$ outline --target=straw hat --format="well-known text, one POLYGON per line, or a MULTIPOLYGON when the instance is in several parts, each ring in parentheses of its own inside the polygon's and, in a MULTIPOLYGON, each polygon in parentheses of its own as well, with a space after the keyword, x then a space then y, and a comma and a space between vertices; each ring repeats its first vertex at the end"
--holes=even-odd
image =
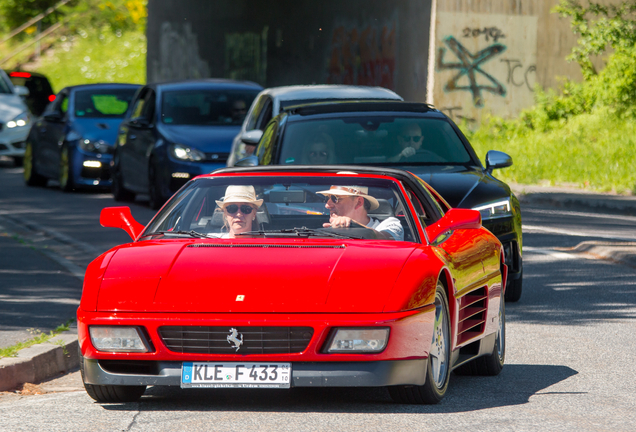
POLYGON ((370 204, 370 210, 376 210, 379 206, 379 202, 373 197, 368 194, 368 187, 360 186, 331 186, 330 190, 324 191, 319 191, 315 193, 326 195, 347 196, 362 197, 367 200, 370 204))
POLYGON ((219 207, 224 208, 226 204, 233 203, 250 203, 259 207, 263 204, 263 199, 256 199, 256 195, 255 190, 253 186, 243 186, 231 185, 226 188, 225 196, 218 200, 216 202, 219 207))

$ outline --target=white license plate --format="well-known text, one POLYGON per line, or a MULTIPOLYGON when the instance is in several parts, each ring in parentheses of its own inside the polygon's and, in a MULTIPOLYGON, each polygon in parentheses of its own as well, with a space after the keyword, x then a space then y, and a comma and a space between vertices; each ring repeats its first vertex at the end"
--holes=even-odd
POLYGON ((291 376, 291 363, 252 363, 244 362, 228 363, 206 362, 184 362, 182 366, 181 388, 290 388, 291 376))

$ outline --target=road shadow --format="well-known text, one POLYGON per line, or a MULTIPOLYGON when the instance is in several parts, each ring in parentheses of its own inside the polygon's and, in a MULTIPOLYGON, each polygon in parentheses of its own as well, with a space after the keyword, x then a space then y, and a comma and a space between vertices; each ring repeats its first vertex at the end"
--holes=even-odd
POLYGON ((434 413, 459 413, 528 403, 530 397, 540 394, 546 389, 579 373, 567 366, 510 364, 505 366, 501 374, 495 377, 469 377, 452 375, 449 390, 444 400, 439 405, 402 405, 393 403, 386 388, 299 388, 271 390, 217 389, 182 389, 174 387, 150 387, 140 402, 119 404, 102 404, 103 409, 110 411, 210 412, 214 411, 292 413, 384 413, 393 414, 434 413))

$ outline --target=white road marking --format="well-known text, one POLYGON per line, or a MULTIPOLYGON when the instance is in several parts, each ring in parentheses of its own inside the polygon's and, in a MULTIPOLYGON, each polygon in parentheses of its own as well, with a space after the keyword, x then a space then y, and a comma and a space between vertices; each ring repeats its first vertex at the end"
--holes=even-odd
POLYGON ((523 252, 525 253, 527 252, 540 254, 549 256, 558 260, 571 260, 585 258, 577 254, 573 254, 554 250, 541 248, 527 246, 523 246, 523 252))
POLYGON ((557 228, 553 228, 540 226, 530 225, 522 225, 523 232, 536 232, 556 234, 571 236, 582 237, 587 237, 600 238, 624 241, 633 241, 635 238, 621 237, 617 236, 603 233, 596 231, 585 232, 583 231, 576 231, 557 228))

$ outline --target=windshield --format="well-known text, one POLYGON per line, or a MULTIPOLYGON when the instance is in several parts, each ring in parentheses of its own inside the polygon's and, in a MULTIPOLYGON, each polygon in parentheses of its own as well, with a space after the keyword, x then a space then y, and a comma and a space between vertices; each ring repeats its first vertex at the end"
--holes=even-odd
POLYGON ((323 165, 328 164, 407 165, 447 164, 464 164, 471 163, 471 157, 460 138, 448 122, 442 119, 403 117, 375 117, 366 116, 323 119, 288 123, 283 139, 280 158, 281 164, 323 165))
POLYGON ((169 91, 163 93, 162 108, 161 116, 163 123, 175 125, 241 125, 250 106, 258 91, 254 90, 240 90, 199 89, 195 90, 169 91))
POLYGON ((114 89, 110 90, 106 89, 96 90, 83 90, 75 92, 75 108, 74 113, 76 117, 93 118, 123 118, 134 95, 137 89, 134 87, 129 89, 114 89))
POLYGON ((160 236, 164 238, 196 237, 219 238, 262 237, 317 237, 347 239, 413 240, 412 219, 405 217, 402 193, 396 183, 385 179, 363 179, 351 177, 336 178, 332 177, 268 176, 242 177, 203 178, 192 181, 175 195, 145 230, 142 240, 160 236), (329 226, 334 217, 348 215, 353 220, 348 226, 329 226))

